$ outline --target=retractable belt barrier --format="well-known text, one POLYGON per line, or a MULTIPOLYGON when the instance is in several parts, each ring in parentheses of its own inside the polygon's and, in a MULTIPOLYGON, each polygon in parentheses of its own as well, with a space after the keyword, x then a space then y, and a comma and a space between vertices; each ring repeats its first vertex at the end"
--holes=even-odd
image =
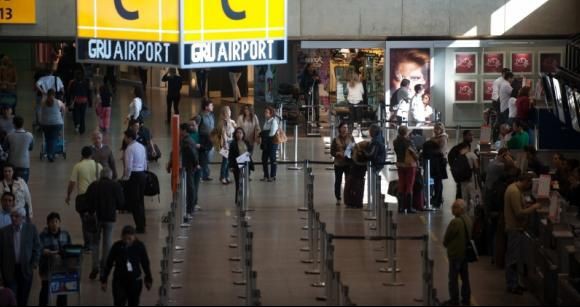
POLYGON ((398 225, 393 218, 393 212, 388 209, 388 205, 380 191, 380 175, 373 172, 373 177, 377 177, 372 183, 373 200, 375 207, 372 212, 376 212, 376 221, 377 235, 355 235, 333 234, 328 233, 326 223, 322 222, 320 213, 315 210, 314 203, 314 176, 310 167, 309 161, 305 161, 305 209, 299 211, 308 211, 308 225, 302 228, 308 231, 308 237, 309 245, 300 251, 309 252, 309 257, 301 262, 312 266, 304 273, 310 275, 319 275, 319 280, 311 284, 311 287, 324 288, 324 294, 315 298, 319 300, 326 301, 329 306, 354 306, 349 296, 349 289, 341 280, 340 273, 335 271, 334 262, 334 255, 335 251, 334 242, 340 240, 378 241, 385 242, 387 254, 385 258, 376 260, 379 262, 389 262, 391 267, 381 268, 381 272, 390 273, 390 278, 382 285, 390 287, 400 287, 406 285, 399 281, 397 275, 401 271, 398 267, 397 242, 401 240, 410 241, 419 241, 423 242, 421 254, 422 262, 422 270, 421 274, 422 286, 421 298, 414 300, 422 303, 426 306, 438 305, 436 290, 433 283, 434 263, 429 254, 429 235, 407 236, 398 234, 398 225))

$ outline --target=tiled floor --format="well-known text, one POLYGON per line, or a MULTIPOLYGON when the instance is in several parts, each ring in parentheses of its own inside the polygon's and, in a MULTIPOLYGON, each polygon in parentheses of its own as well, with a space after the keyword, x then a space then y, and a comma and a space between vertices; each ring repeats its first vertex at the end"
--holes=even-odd
MULTIPOLYGON (((251 213, 251 228, 254 233, 254 268, 258 273, 258 287, 261 291, 263 305, 322 305, 314 299, 323 292, 310 286, 317 278, 303 273, 309 267, 299 262, 308 255, 298 250, 306 244, 298 240, 303 234, 301 227, 305 224, 296 208, 303 206, 303 171, 290 171, 281 165, 277 183, 265 183, 255 180, 251 183, 250 205, 257 210, 251 213)), ((240 277, 230 273, 236 265, 227 260, 235 252, 227 246, 231 243, 234 187, 222 185, 216 180, 210 183, 202 183, 200 197, 203 210, 196 215, 190 229, 186 232, 188 239, 178 243, 188 248, 179 257, 186 261, 179 266, 183 272, 173 281, 184 286, 181 290, 171 291, 171 298, 174 305, 239 305, 244 303, 236 297, 244 290, 231 284, 240 277)), ((350 287, 352 301, 360 305, 419 305, 413 300, 421 295, 420 270, 420 242, 399 242, 401 274, 398 278, 406 284, 401 288, 387 288, 381 285, 390 277, 377 271, 382 265, 374 261, 384 253, 375 251, 378 242, 336 241, 336 269, 342 272, 343 282, 350 287)), ((44 228, 44 217, 51 211, 60 212, 63 217, 63 227, 71 232, 75 242, 81 242, 80 222, 74 208, 65 206, 66 187, 73 165, 79 160, 81 146, 90 144, 90 133, 83 136, 75 135, 68 115, 66 131, 68 159, 49 164, 38 159, 41 135, 36 133, 36 146, 33 154, 30 187, 32 192, 36 226, 44 228)), ((170 200, 170 178, 164 169, 169 152, 170 132, 164 121, 165 104, 163 91, 150 90, 148 94, 153 115, 146 123, 153 131, 154 140, 162 150, 163 156, 159 163, 149 166, 159 177, 163 189, 160 202, 155 198, 147 199, 147 234, 140 237, 146 244, 151 257, 156 289, 159 285, 160 258, 166 231, 160 219, 168 211, 170 200)), ((333 172, 326 170, 324 166, 315 166, 315 205, 331 233, 355 235, 371 233, 362 212, 335 206, 333 196, 333 172)), ((401 235, 420 235, 428 231, 432 232, 431 250, 435 263, 435 285, 442 300, 447 299, 447 263, 441 241, 450 213, 446 206, 445 211, 398 217, 401 235)), ((503 272, 490 265, 486 257, 470 267, 474 305, 537 305, 537 301, 530 295, 519 297, 508 296, 504 290, 503 272)), ((113 107, 113 131, 106 136, 106 142, 116 148, 120 148, 123 119, 130 101, 127 87, 121 86, 113 107)), ((81 305, 112 305, 112 293, 102 293, 97 282, 89 281, 87 275, 91 258, 87 255, 84 262, 81 305)), ((300 138, 299 159, 328 160, 322 138, 300 138)), ((27 116, 27 128, 31 125, 32 104, 23 101, 33 101, 30 93, 21 93, 19 112, 27 116)), ((199 101, 185 98, 182 101, 182 119, 187 119, 199 109, 199 101)), ((158 295, 157 290, 143 293, 142 303, 147 306, 157 303, 158 295)), ((117 234, 124 224, 133 224, 131 215, 120 215, 116 228, 117 234)), ((37 304, 39 287, 37 279, 31 296, 31 304, 37 304)), ((92 108, 88 113, 89 128, 97 126, 92 108)), ((454 195, 454 183, 446 181, 446 196, 454 195)), ((213 178, 218 177, 219 166, 212 166, 213 178)), ((253 177, 258 180, 261 172, 259 167, 253 177)), ((233 106, 233 113, 237 114, 237 106, 233 106)), ((389 179, 394 174, 385 173, 389 179)), ((386 179, 383 184, 386 192, 386 179)), ((293 152, 292 144, 288 149, 293 152)))

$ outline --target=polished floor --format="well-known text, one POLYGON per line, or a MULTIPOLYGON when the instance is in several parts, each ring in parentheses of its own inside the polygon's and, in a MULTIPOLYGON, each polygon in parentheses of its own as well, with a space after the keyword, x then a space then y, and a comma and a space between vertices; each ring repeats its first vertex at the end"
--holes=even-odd
MULTIPOLYGON (((323 305, 314 299, 324 291, 310 286, 318 278, 303 274, 310 267, 299 262, 308 255, 298 250, 306 244, 299 239, 305 234, 301 229, 305 222, 297 209, 303 205, 303 173, 280 166, 278 181, 274 183, 260 182, 261 168, 254 174, 250 189, 251 227, 254 234, 254 270, 258 272, 257 286, 262 291, 262 305, 323 305)), ((230 273, 237 265, 227 260, 236 252, 228 247, 233 231, 234 185, 224 186, 218 182, 219 166, 213 165, 212 172, 213 182, 201 184, 200 201, 202 210, 195 215, 191 228, 185 231, 186 238, 177 242, 187 249, 177 256, 185 261, 178 268, 183 272, 176 276, 172 283, 183 285, 182 289, 171 291, 172 305, 240 305, 244 302, 236 297, 244 291, 231 283, 241 277, 230 273)), ((405 285, 399 288, 388 288, 381 285, 391 277, 378 272, 382 265, 374 261, 385 253, 376 249, 381 246, 378 242, 356 241, 336 241, 336 269, 342 273, 343 282, 350 287, 352 302, 361 305, 421 305, 414 300, 421 296, 421 281, 420 242, 399 242, 400 273, 399 278, 405 285)), ((54 210, 63 215, 63 228, 70 231, 76 244, 81 242, 80 221, 73 207, 65 206, 66 188, 73 165, 79 160, 82 146, 90 144, 90 133, 83 135, 75 134, 70 116, 66 118, 67 160, 58 159, 54 164, 39 160, 41 134, 35 134, 36 145, 33 152, 30 186, 35 214, 34 223, 43 229, 46 215, 54 210)), ((155 279, 154 290, 142 294, 142 305, 157 304, 161 253, 166 234, 165 225, 161 223, 162 216, 168 212, 170 201, 170 177, 164 170, 169 154, 170 132, 165 122, 165 108, 164 91, 149 89, 147 101, 154 115, 146 122, 163 154, 162 160, 149 166, 159 177, 162 186, 161 201, 156 198, 146 199, 148 233, 139 237, 148 247, 155 279)), ((441 300, 447 300, 447 262, 441 240, 450 217, 449 206, 455 191, 454 184, 447 180, 445 188, 447 199, 444 211, 397 217, 401 235, 419 235, 429 232, 431 240, 431 252, 435 262, 435 284, 441 300)), ((336 207, 333 195, 333 172, 315 164, 315 206, 331 233, 347 235, 372 234, 362 211, 336 207)), ((470 266, 473 305, 538 305, 533 295, 511 296, 505 293, 504 272, 491 265, 488 258, 483 257, 481 261, 470 266)), ((128 87, 121 86, 113 104, 113 125, 105 140, 115 149, 120 148, 123 122, 130 100, 128 87)), ((86 255, 84 260, 81 305, 112 305, 112 292, 102 293, 98 282, 91 282, 88 277, 91 255, 86 255)), ((322 138, 301 138, 299 143, 298 160, 307 159, 329 161, 322 138)), ((31 93, 21 92, 18 112, 26 117, 26 127, 30 130, 33 100, 31 93)), ((186 119, 199 110, 199 101, 183 97, 181 105, 182 119, 186 119)), ((116 235, 124 225, 133 223, 131 215, 120 215, 115 230, 116 235)), ((36 277, 30 303, 35 306, 38 302, 39 282, 36 277)), ((93 109, 88 109, 88 128, 96 128, 96 120, 93 109)), ((384 191, 388 180, 397 175, 385 169, 384 191)), ((233 113, 237 114, 239 106, 224 102, 217 103, 217 107, 227 104, 233 106, 233 113)), ((292 154, 294 149, 290 143, 288 150, 292 154)), ((71 297, 72 302, 76 304, 77 297, 71 297)))

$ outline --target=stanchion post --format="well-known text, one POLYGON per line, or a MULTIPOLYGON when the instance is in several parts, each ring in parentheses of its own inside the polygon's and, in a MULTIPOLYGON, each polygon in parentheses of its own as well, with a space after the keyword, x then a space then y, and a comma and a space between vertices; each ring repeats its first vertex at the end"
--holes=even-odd
POLYGON ((320 262, 319 260, 320 276, 319 281, 312 284, 312 287, 320 288, 325 287, 326 283, 325 284, 326 279, 327 269, 326 263, 327 259, 328 239, 328 235, 326 231, 326 223, 319 223, 320 245, 320 262))
POLYGON ((428 158, 426 162, 426 167, 425 171, 426 175, 426 183, 427 191, 426 195, 427 201, 427 208, 428 210, 432 210, 431 197, 431 170, 430 172, 431 166, 431 162, 428 158))
POLYGON ((249 204, 249 181, 250 169, 250 165, 247 161, 244 165, 243 171, 243 175, 241 179, 243 183, 242 184, 242 202, 243 206, 242 207, 243 211, 247 212, 250 211, 249 204))
POLYGON ((372 169, 371 162, 367 162, 367 172, 366 176, 367 180, 367 207, 364 211, 372 211, 372 188, 373 190, 372 183, 372 169))
MULTIPOLYGON (((301 168, 298 164, 298 145, 299 133, 298 126, 296 123, 294 131, 294 164, 295 162, 294 166, 288 167, 288 170, 302 170, 302 166, 301 168)), ((306 163, 305 168, 309 166, 306 163)))
MULTIPOLYGON (((309 246, 307 247, 301 248, 301 251, 306 252, 310 251, 310 258, 301 262, 306 263, 311 263, 314 259, 312 253, 313 247, 314 229, 314 225, 315 221, 314 220, 315 216, 314 203, 313 201, 314 197, 314 175, 310 174, 308 177, 308 182, 306 188, 306 193, 305 193, 307 208, 308 206, 308 225, 304 226, 302 230, 307 230, 308 236, 309 246)), ((309 172, 312 169, 308 168, 309 172)))
POLYGON ((397 237, 398 233, 397 228, 397 224, 393 223, 392 226, 393 241, 390 249, 391 253, 389 258, 391 259, 391 268, 386 272, 391 274, 391 281, 382 284, 385 286, 392 287, 400 287, 405 285, 404 283, 397 281, 397 273, 401 271, 397 266, 398 261, 397 252, 396 247, 397 249, 397 237))
POLYGON ((316 211, 315 218, 311 232, 309 228, 309 230, 312 234, 312 240, 310 240, 310 260, 312 260, 312 269, 305 271, 305 274, 310 275, 320 275, 319 262, 319 239, 320 217, 320 213, 316 211))

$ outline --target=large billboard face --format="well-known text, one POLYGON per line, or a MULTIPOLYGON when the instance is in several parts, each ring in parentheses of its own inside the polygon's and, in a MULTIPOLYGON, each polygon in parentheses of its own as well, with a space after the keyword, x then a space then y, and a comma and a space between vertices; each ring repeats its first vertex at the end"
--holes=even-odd
POLYGON ((133 63, 139 65, 153 65, 176 66, 187 68, 285 63, 287 43, 286 15, 287 9, 286 0, 122 0, 77 0, 77 27, 78 57, 79 61, 133 63))
POLYGON ((392 93, 399 88, 402 80, 407 78, 411 83, 411 89, 413 89, 415 85, 420 84, 424 85, 426 91, 429 92, 430 88, 430 49, 426 48, 411 48, 407 49, 390 49, 390 88, 392 93))

